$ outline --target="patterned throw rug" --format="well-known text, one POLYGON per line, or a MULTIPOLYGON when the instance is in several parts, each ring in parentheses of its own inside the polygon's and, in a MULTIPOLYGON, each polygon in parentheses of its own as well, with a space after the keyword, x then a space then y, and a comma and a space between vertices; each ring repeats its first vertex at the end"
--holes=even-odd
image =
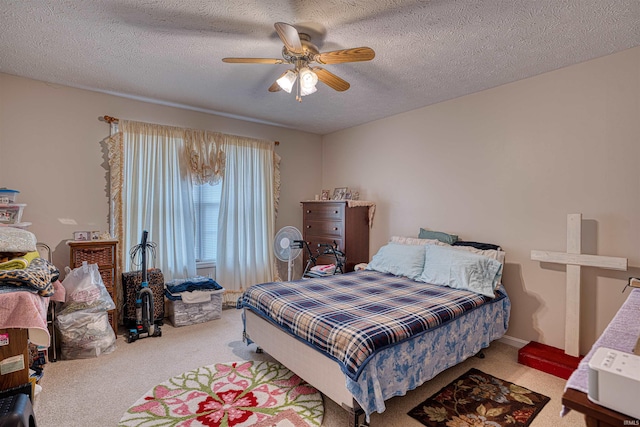
POLYGON ((496 427, 524 427, 529 425, 550 399, 543 395, 506 381, 497 378, 472 368, 467 372, 413 409, 408 414, 426 426, 469 427, 489 426, 496 427))
POLYGON ((299 427, 320 426, 323 420, 324 408, 321 394, 288 369, 277 363, 253 361, 223 363, 202 367, 172 378, 154 387, 130 407, 120 420, 118 426, 182 426, 195 427, 199 426, 218 427, 299 427))

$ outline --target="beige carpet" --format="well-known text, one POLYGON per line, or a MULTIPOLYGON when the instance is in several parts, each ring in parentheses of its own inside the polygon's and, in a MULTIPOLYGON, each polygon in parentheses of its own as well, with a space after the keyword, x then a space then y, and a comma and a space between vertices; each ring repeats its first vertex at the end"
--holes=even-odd
MULTIPOLYGON (((246 346, 242 341, 241 311, 234 309, 224 309, 222 318, 206 323, 176 328, 167 323, 162 327, 162 337, 144 339, 128 344, 120 334, 117 340, 117 348, 113 353, 95 358, 47 363, 41 383, 43 390, 36 398, 34 410, 38 427, 60 427, 115 426, 127 408, 153 386, 183 372, 214 363, 242 360, 271 360, 267 354, 256 354, 254 345, 246 346)), ((485 351, 486 359, 473 358, 442 373, 432 380, 403 396, 389 399, 385 413, 372 415, 370 426, 375 427, 422 427, 420 423, 407 415, 408 411, 472 367, 549 396, 551 400, 533 422, 532 427, 583 426, 582 415, 573 411, 563 418, 559 416, 564 380, 524 366, 517 363, 517 349, 501 343, 494 343, 485 351)), ((324 427, 344 427, 348 425, 347 412, 326 398, 324 427)))

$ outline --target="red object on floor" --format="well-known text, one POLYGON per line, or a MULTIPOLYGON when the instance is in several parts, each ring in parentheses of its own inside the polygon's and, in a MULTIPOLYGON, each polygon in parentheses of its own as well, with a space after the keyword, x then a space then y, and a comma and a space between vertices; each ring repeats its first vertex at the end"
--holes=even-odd
POLYGON ((561 349, 532 341, 518 350, 518 362, 522 364, 542 371, 564 379, 568 379, 573 371, 577 368, 579 363, 583 356, 576 357, 568 355, 561 349))

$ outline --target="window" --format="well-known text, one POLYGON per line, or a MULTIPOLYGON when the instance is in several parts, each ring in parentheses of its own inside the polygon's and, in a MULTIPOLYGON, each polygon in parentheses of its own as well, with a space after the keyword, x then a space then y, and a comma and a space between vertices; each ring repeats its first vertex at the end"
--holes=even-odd
POLYGON ((219 183, 213 186, 208 184, 193 186, 194 205, 196 220, 195 236, 196 246, 196 262, 208 262, 215 261, 217 256, 217 243, 218 219, 220 204, 222 183, 219 183))

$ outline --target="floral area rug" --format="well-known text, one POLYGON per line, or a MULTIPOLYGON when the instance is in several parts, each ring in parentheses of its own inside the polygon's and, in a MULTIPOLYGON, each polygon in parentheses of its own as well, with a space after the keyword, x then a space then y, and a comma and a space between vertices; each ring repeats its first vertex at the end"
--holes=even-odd
POLYGON ((426 426, 467 427, 491 426, 496 427, 524 427, 529 425, 535 417, 549 401, 548 397, 509 382, 494 377, 478 370, 472 368, 467 372, 413 409, 408 414, 426 426))
POLYGON ((118 425, 130 427, 173 426, 244 427, 248 426, 271 427, 299 427, 320 426, 323 420, 324 408, 321 394, 295 374, 280 364, 271 362, 244 361, 205 366, 172 378, 154 387, 130 407, 123 416, 118 425))

